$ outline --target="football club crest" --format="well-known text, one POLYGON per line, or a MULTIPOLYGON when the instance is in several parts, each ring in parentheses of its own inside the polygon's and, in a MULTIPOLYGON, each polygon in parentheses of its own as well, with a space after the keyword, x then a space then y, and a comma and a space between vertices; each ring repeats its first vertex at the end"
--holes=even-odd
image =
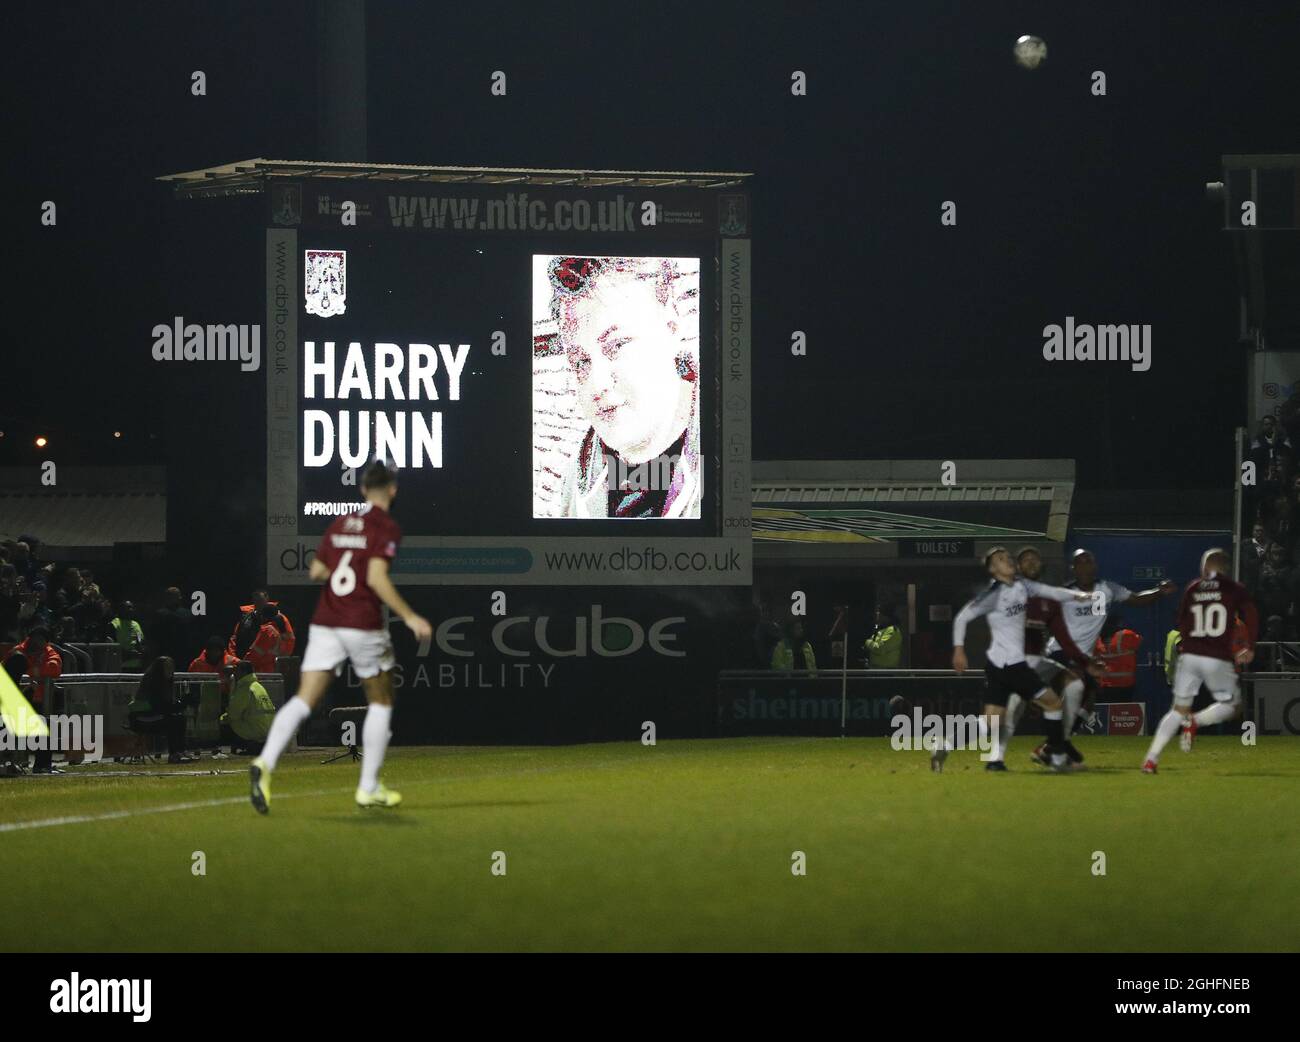
POLYGON ((308 314, 324 318, 344 314, 346 305, 346 251, 306 250, 305 255, 305 309, 308 314))
POLYGON ((747 235, 746 197, 740 195, 724 195, 719 198, 719 230, 722 235, 728 236, 747 235))
POLYGON ((301 223, 301 187, 295 184, 272 185, 270 195, 272 217, 274 224, 284 226, 297 225, 301 223))

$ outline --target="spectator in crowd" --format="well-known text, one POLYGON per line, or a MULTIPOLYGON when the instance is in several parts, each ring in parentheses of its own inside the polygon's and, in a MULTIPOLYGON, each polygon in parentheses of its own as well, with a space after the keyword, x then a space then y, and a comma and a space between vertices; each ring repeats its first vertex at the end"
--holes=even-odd
POLYGON ((77 623, 77 633, 80 640, 87 643, 104 643, 112 640, 109 622, 113 614, 111 607, 103 596, 98 585, 92 583, 82 588, 81 599, 70 608, 69 612, 77 623))
POLYGON ((22 599, 18 589, 17 572, 12 563, 0 564, 0 643, 9 643, 15 641, 19 634, 19 621, 22 599))
MULTIPOLYGON (((37 626, 30 630, 26 638, 14 648, 14 654, 23 656, 25 660, 25 671, 34 683, 30 701, 35 709, 47 718, 53 710, 53 683, 63 672, 63 660, 57 651, 49 642, 49 632, 44 626, 37 626)), ((48 747, 35 753, 33 773, 63 773, 52 766, 52 751, 48 747)))
POLYGON ((774 648, 771 661, 771 668, 778 671, 789 672, 798 669, 816 673, 815 658, 811 644, 804 639, 803 623, 798 619, 793 619, 787 624, 784 638, 774 648))
POLYGON ((240 660, 228 651, 225 643, 220 636, 215 635, 208 638, 203 651, 190 662, 188 673, 219 673, 224 666, 235 666, 240 660))
POLYGON ((185 717, 184 708, 176 697, 174 681, 174 662, 166 656, 159 656, 150 665, 141 678, 134 698, 127 708, 132 729, 140 733, 162 733, 166 738, 169 764, 193 762, 195 757, 185 755, 185 717))
POLYGON ((296 643, 296 635, 287 614, 282 610, 277 602, 271 602, 267 590, 255 591, 255 598, 262 600, 275 612, 271 621, 285 637, 286 650, 281 653, 285 654, 292 654, 296 643))
POLYGON ((1288 562, 1285 548, 1277 542, 1270 543, 1264 560, 1261 565, 1254 593, 1260 615, 1265 618, 1274 615, 1285 617, 1291 614, 1296 595, 1295 588, 1296 578, 1294 570, 1288 562))
POLYGON ((36 619, 36 612, 38 605, 38 595, 30 589, 25 579, 18 577, 17 586, 20 601, 19 608, 19 634, 23 635, 33 626, 37 624, 36 619))
POLYGON ((191 616, 184 610, 181 590, 173 585, 165 591, 163 607, 157 610, 150 621, 148 636, 154 653, 169 657, 175 662, 184 662, 192 647, 190 632, 191 616))
POLYGON ((1251 446, 1251 454, 1261 471, 1266 469, 1268 463, 1276 457, 1282 449, 1291 450, 1292 446, 1285 432, 1281 431, 1274 416, 1266 414, 1260 421, 1259 431, 1251 446))
POLYGON ((116 614, 112 603, 107 596, 101 594, 97 603, 99 614, 98 628, 103 635, 102 640, 109 643, 116 643, 115 632, 112 621, 116 614))
MULTIPOLYGON (((220 732, 220 742, 231 745, 233 756, 239 745, 228 725, 226 715, 231 694, 234 690, 236 682, 236 666, 241 660, 235 660, 235 664, 223 665, 220 671, 219 688, 221 701, 220 732)), ((213 759, 222 759, 227 758, 219 746, 213 753, 213 759)))
POLYGON ((753 644, 756 662, 761 668, 766 669, 771 667, 773 651, 780 642, 782 637, 781 626, 772 619, 769 603, 761 600, 758 605, 759 618, 753 634, 753 644))
POLYGON ((32 592, 35 598, 34 610, 27 626, 38 625, 49 629, 55 616, 50 604, 47 585, 44 581, 39 579, 31 584, 32 592))
POLYGON ((1266 554, 1268 545, 1268 541, 1265 527, 1262 522, 1257 521, 1252 528, 1252 536, 1250 546, 1250 550, 1256 558, 1262 559, 1266 554))
POLYGON ((1142 639, 1140 634, 1124 626, 1122 618, 1118 615, 1113 615, 1104 626, 1094 648, 1094 655, 1103 661, 1105 672, 1097 679, 1101 688, 1114 688, 1131 691, 1136 683, 1137 655, 1142 639))
POLYGON ((25 656, 28 675, 38 682, 47 679, 55 679, 63 673, 63 662, 59 652, 50 644, 50 631, 44 625, 31 628, 26 638, 14 647, 14 652, 25 656))
POLYGON ((1289 556, 1295 544, 1295 522, 1288 499, 1284 496, 1276 496, 1270 502, 1266 520, 1266 531, 1271 541, 1281 545, 1285 555, 1289 556))
POLYGON ((221 719, 223 726, 223 739, 231 743, 232 753, 256 755, 260 752, 276 713, 276 707, 264 686, 257 681, 252 663, 243 660, 234 666, 235 686, 230 696, 228 709, 221 719))
POLYGON ((142 667, 144 636, 141 626, 135 619, 135 606, 130 600, 123 600, 119 606, 118 613, 109 622, 110 639, 121 649, 121 669, 130 672, 139 671, 142 667))
POLYGON ((867 655, 869 668, 884 669, 897 669, 901 666, 902 634, 893 611, 887 607, 877 606, 875 613, 875 627, 872 635, 865 640, 864 645, 867 655))
POLYGON ((58 620, 52 633, 53 644, 63 659, 66 672, 88 673, 93 671, 93 664, 91 655, 81 647, 76 646, 77 636, 77 628, 75 620, 70 616, 64 616, 58 620))
POLYGON ((75 620, 77 637, 80 641, 89 642, 93 639, 88 635, 93 627, 93 623, 98 614, 98 608, 96 601, 98 594, 98 587, 91 585, 82 586, 78 600, 69 607, 68 614, 75 620))
POLYGON ((1241 566, 1242 571, 1241 580, 1252 592, 1257 588, 1259 574, 1269 543, 1266 528, 1262 522, 1256 521, 1252 528, 1251 540, 1243 546, 1241 566))
POLYGON ((14 566, 18 577, 25 580, 29 586, 35 582, 39 576, 39 568, 28 543, 19 540, 14 545, 11 555, 11 562, 14 566))
POLYGON ((1288 451, 1284 450, 1268 461, 1259 471, 1259 492, 1264 501, 1271 501, 1280 496, 1285 496, 1289 493, 1290 485, 1291 459, 1288 451))
POLYGON ((287 617, 279 608, 278 603, 270 600, 267 590, 256 590, 252 604, 240 606, 243 614, 228 644, 228 650, 237 657, 252 662, 258 672, 273 673, 276 669, 276 657, 283 655, 291 655, 296 645, 296 637, 287 617))
POLYGON ((257 610, 260 614, 264 621, 270 621, 281 632, 292 636, 294 631, 287 617, 280 609, 278 603, 270 600, 268 591, 264 589, 258 589, 253 592, 253 605, 241 606, 242 611, 257 610))
POLYGON ((81 578, 79 569, 69 566, 64 570, 58 589, 64 593, 65 603, 68 607, 80 601, 81 585, 81 578))

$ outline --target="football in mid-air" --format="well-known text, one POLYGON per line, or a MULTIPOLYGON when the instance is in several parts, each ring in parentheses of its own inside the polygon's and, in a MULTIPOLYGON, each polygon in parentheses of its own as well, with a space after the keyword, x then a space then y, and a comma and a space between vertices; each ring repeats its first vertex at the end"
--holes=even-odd
POLYGON ((1022 35, 1017 40, 1014 47, 1015 59, 1021 67, 1031 70, 1036 68, 1047 58, 1047 46, 1044 40, 1034 35, 1022 35))

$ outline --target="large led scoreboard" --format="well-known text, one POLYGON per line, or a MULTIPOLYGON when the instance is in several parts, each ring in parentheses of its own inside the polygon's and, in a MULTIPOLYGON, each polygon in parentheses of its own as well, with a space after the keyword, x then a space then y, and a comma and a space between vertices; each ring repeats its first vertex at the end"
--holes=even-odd
POLYGON ((354 179, 298 175, 281 165, 264 183, 266 217, 267 581, 305 584, 310 556, 329 521, 360 503, 359 471, 378 456, 401 470, 395 516, 405 533, 394 575, 405 584, 748 585, 751 581, 750 502, 750 210, 744 175, 456 171, 421 168, 369 168, 354 179))

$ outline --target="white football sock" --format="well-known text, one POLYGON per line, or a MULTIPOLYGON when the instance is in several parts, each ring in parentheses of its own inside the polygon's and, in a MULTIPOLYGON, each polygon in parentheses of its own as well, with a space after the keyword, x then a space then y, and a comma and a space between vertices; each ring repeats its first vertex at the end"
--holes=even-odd
POLYGON ((1210 726, 1224 722, 1230 719, 1235 715, 1236 709, 1232 703, 1217 702, 1193 715, 1198 727, 1210 726))
POLYGON ((993 716, 991 723, 991 735, 994 758, 998 761, 1004 761, 1007 744, 1007 740, 1005 732, 1005 714, 993 716))
POLYGON ((1161 751, 1168 742, 1180 731, 1184 717, 1172 708, 1163 716, 1158 725, 1146 758, 1149 762, 1157 762, 1161 751))
POLYGON ((390 735, 389 728, 393 706, 376 703, 370 703, 364 720, 362 737, 363 749, 360 786, 362 790, 369 793, 374 791, 378 784, 378 775, 384 758, 390 735))
POLYGON ((1001 732, 1001 739, 1004 748, 1008 745, 1025 710, 1025 701, 1017 694, 1013 693, 1009 695, 1005 714, 1002 719, 1001 732))
POLYGON ((276 714, 259 758, 266 764, 267 769, 274 769, 282 752, 303 722, 311 715, 311 707, 297 695, 287 701, 276 714))
POLYGON ((1063 715, 1064 736, 1066 741, 1070 739, 1076 720, 1080 715, 1080 711, 1084 695, 1084 682, 1080 679, 1074 679, 1065 685, 1062 695, 1064 704, 1063 715))
MULTIPOLYGON (((989 761, 998 761, 1002 759, 1002 744, 1000 740, 1001 724, 999 717, 989 714, 978 717, 978 727, 979 745, 981 750, 989 749, 989 761)), ((981 754, 981 760, 985 756, 981 754)))

